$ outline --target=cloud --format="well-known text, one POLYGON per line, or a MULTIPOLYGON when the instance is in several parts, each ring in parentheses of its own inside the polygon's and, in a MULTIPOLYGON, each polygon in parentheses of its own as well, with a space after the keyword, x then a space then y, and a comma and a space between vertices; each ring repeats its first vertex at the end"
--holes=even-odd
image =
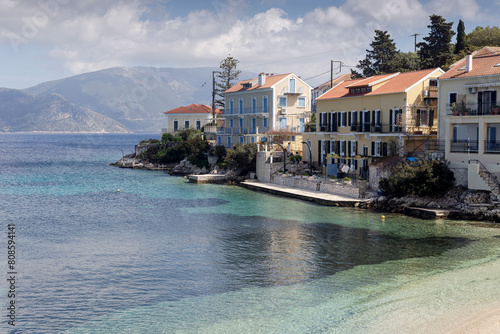
MULTIPOLYGON (((42 45, 51 51, 46 55, 73 74, 102 69, 113 66, 128 66, 135 65, 181 67, 215 66, 229 54, 240 60, 240 67, 257 72, 261 71, 278 73, 295 72, 304 76, 313 76, 330 68, 330 60, 338 60, 350 65, 356 65, 373 39, 375 29, 388 30, 392 37, 404 38, 409 41, 408 34, 426 31, 429 15, 435 12, 446 16, 452 9, 476 18, 482 12, 474 0, 435 0, 424 5, 416 0, 346 0, 341 5, 308 8, 301 14, 292 18, 287 11, 290 5, 249 14, 250 2, 242 0, 213 0, 197 7, 185 15, 169 11, 173 1, 105 0, 89 0, 76 2, 67 0, 28 0, 24 1, 0 0, 0 19, 3 23, 0 32, 4 43, 13 45, 12 35, 19 37, 15 41, 18 52, 23 52, 23 47, 30 43, 42 45)), ((261 0, 259 6, 278 6, 284 0, 261 0)))
POLYGON ((472 0, 435 0, 430 2, 426 5, 427 11, 433 14, 441 15, 445 18, 459 17, 466 20, 479 21, 489 15, 487 12, 483 12, 480 5, 476 1, 472 0))

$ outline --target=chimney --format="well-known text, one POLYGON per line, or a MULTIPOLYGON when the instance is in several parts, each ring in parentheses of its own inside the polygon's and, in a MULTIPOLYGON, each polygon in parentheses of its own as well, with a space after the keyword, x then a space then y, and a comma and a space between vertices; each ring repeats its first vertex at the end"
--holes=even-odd
POLYGON ((468 49, 466 59, 466 72, 470 72, 472 70, 473 66, 473 59, 472 54, 468 49))
POLYGON ((258 85, 259 87, 264 85, 266 81, 266 74, 264 74, 263 72, 259 74, 258 79, 258 85))

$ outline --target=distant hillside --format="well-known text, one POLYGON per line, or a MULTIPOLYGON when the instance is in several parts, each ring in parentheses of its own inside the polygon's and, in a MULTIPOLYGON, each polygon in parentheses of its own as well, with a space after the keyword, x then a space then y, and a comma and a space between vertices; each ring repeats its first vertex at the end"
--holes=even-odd
MULTIPOLYGON (((46 82, 24 90, 24 92, 37 96, 54 93, 58 94, 76 105, 90 109, 96 112, 109 117, 122 124, 130 130, 136 132, 159 132, 161 128, 166 127, 164 111, 194 103, 211 105, 212 77, 212 71, 219 68, 188 68, 182 69, 137 67, 125 68, 119 67, 79 75, 55 81, 46 82)), ((242 72, 239 78, 244 79, 255 77, 258 75, 247 72, 242 72)))
POLYGON ((120 123, 108 117, 104 116, 86 108, 81 107, 69 102, 61 96, 56 94, 50 94, 36 97, 19 90, 9 89, 0 89, 0 131, 7 132, 20 132, 43 131, 66 132, 127 132, 128 130, 120 123))

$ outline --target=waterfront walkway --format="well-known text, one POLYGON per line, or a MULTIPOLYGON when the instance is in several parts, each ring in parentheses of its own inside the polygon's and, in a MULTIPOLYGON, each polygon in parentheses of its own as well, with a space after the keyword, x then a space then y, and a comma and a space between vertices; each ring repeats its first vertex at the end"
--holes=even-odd
POLYGON ((268 183, 251 180, 246 180, 248 181, 241 182, 240 185, 251 190, 261 191, 283 196, 314 202, 323 205, 349 207, 358 207, 364 203, 368 203, 370 199, 361 199, 354 197, 343 195, 338 195, 315 191, 289 187, 268 183))

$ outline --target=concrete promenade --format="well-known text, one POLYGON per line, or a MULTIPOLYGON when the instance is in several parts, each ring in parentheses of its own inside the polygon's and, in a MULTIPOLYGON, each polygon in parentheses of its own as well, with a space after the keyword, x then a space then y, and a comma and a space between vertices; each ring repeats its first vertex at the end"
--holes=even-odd
POLYGON ((317 191, 294 188, 268 183, 256 181, 248 180, 240 183, 240 186, 253 190, 271 193, 272 194, 304 200, 317 203, 323 205, 349 207, 354 207, 365 206, 361 204, 369 203, 369 199, 357 199, 359 198, 343 195, 336 195, 317 191))

